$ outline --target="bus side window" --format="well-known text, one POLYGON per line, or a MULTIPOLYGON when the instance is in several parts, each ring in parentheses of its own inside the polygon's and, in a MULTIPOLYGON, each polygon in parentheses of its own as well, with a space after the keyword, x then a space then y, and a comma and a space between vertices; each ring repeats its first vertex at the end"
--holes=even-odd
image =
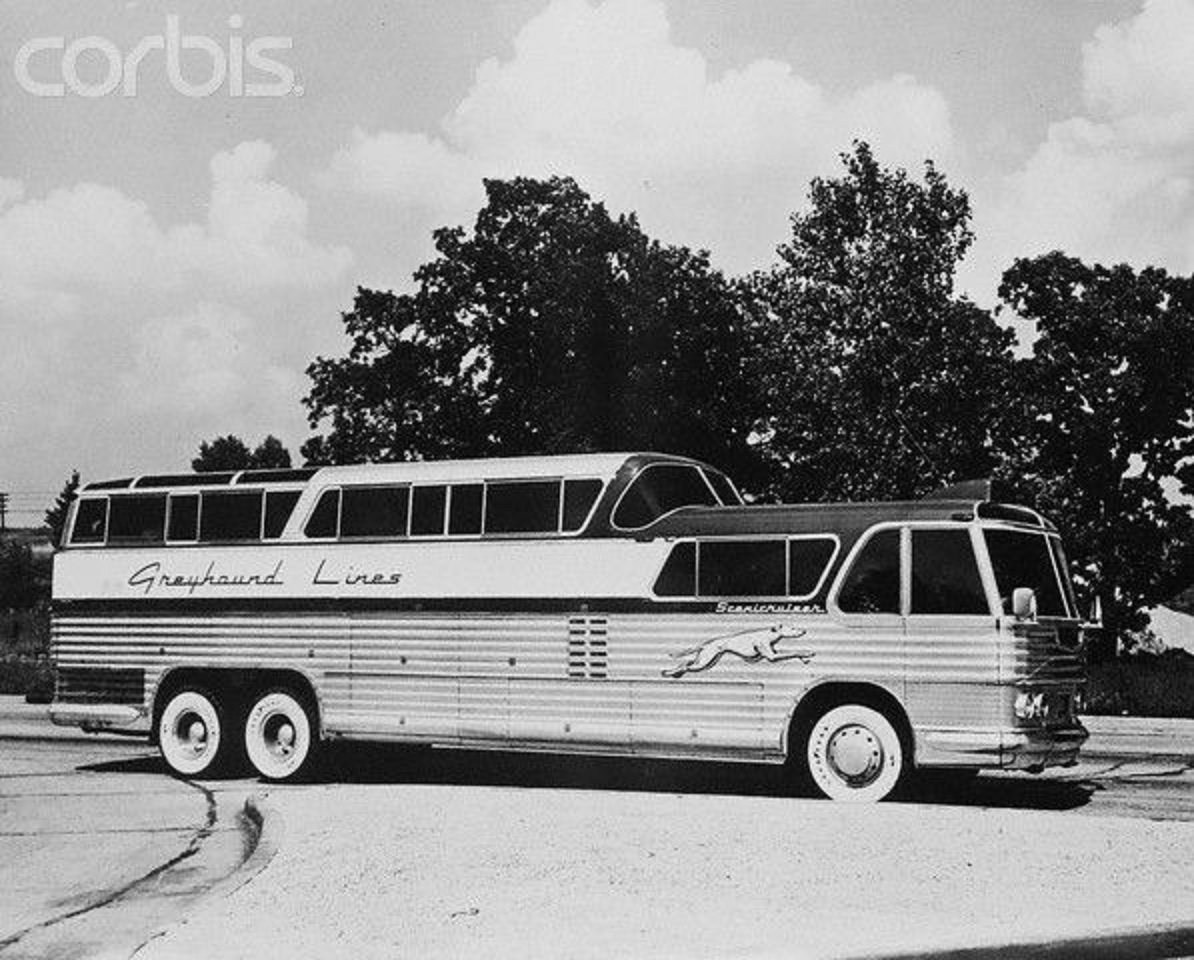
POLYGON ((346 538, 391 537, 402 537, 406 535, 409 494, 409 488, 405 486, 345 486, 342 491, 342 501, 339 536, 346 538))
POLYGON ((310 538, 328 538, 337 536, 339 510, 340 492, 339 488, 333 488, 324 491, 308 519, 304 528, 304 535, 310 538))
POLYGON ((446 485, 414 486, 412 493, 410 532, 411 536, 442 536, 445 532, 445 525, 447 490, 446 485))
POLYGON ((451 487, 449 517, 449 534, 460 536, 478 535, 482 532, 483 484, 477 483, 455 484, 451 487))
POLYGON ((705 541, 699 544, 698 583, 698 595, 708 597, 733 596, 755 596, 778 597, 786 594, 786 541, 781 539, 769 540, 705 541))
POLYGON ((900 613, 900 530, 885 528, 872 536, 855 559, 841 587, 838 598, 838 606, 844 613, 900 613))
POLYGON ((86 544, 100 543, 104 541, 107 522, 108 506, 108 498, 84 498, 79 501, 72 531, 71 543, 86 544))
POLYGON ((623 494, 616 508, 612 521, 614 526, 626 530, 641 529, 672 510, 691 505, 704 506, 718 506, 718 501, 699 469, 694 466, 670 464, 649 465, 637 475, 623 494))
POLYGON ((195 541, 198 536, 198 520, 199 498, 198 494, 171 494, 169 498, 169 513, 167 525, 167 539, 171 541, 195 541))
POLYGON ((837 541, 830 537, 813 537, 789 540, 789 595, 796 598, 809 598, 817 591, 827 567, 835 555, 837 548, 837 541))
POLYGON ((199 539, 203 541, 232 541, 255 540, 261 537, 263 502, 263 493, 259 490, 250 492, 202 492, 199 539))
POLYGON ((657 596, 677 597, 693 597, 696 592, 696 550, 694 542, 682 542, 673 547, 654 585, 654 591, 657 596))
POLYGON ((564 482, 563 532, 575 532, 581 529, 604 485, 602 481, 594 479, 569 479, 564 482))
POLYGON ((557 533, 559 529, 561 484, 558 480, 544 481, 491 482, 487 484, 485 514, 485 534, 544 533, 557 533))
POLYGON ((110 501, 110 514, 108 522, 108 537, 110 542, 139 543, 161 543, 164 539, 166 504, 166 494, 112 497, 110 501))
POLYGON ((289 491, 267 491, 266 496, 264 538, 269 539, 276 539, 280 537, 291 515, 300 495, 300 491, 293 490, 289 491))
POLYGON ((913 529, 912 533, 911 610, 912 614, 979 615, 990 613, 968 530, 913 529))

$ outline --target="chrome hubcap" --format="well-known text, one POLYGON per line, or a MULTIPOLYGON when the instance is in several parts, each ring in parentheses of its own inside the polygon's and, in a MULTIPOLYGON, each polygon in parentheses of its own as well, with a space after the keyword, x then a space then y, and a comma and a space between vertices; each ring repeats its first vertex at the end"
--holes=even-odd
POLYGON ((860 724, 851 724, 840 728, 833 733, 828 743, 826 753, 829 765, 837 777, 851 787, 863 787, 873 782, 882 770, 884 758, 882 744, 870 729, 860 724))
POLYGON ((284 716, 270 718, 265 725, 265 742, 271 754, 278 759, 284 760, 295 752, 296 730, 292 722, 284 716))
POLYGON ((181 747, 194 756, 199 756, 207 749, 209 736, 207 725, 199 715, 194 713, 187 713, 180 717, 176 727, 176 734, 175 738, 181 747))

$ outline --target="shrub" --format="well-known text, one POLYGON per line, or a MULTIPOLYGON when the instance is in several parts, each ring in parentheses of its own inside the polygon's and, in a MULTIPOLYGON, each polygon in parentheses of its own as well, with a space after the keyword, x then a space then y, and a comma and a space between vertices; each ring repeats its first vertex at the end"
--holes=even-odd
POLYGON ((1092 665, 1088 669, 1088 682, 1085 694, 1086 712, 1091 714, 1194 718, 1194 657, 1182 650, 1167 650, 1159 654, 1142 653, 1092 665))

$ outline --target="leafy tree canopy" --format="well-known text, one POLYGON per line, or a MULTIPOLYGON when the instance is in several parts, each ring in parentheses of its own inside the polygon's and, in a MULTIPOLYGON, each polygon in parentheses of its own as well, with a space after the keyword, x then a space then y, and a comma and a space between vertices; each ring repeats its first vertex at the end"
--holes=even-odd
POLYGON ((743 373, 743 327, 733 288, 709 263, 707 255, 649 240, 633 217, 613 217, 569 178, 536 179, 486 180, 487 201, 469 235, 460 227, 435 232, 436 258, 416 271, 414 292, 402 294, 361 289, 343 321, 352 342, 347 358, 318 358, 308 369, 313 384, 306 401, 312 427, 326 425, 327 432, 308 441, 302 452, 311 463, 653 448, 696 455, 739 473, 749 473, 749 392, 743 373))
POLYGON ((758 428, 772 473, 772 490, 783 499, 880 499, 915 496, 959 479, 988 475, 995 460, 995 413, 1006 389, 1014 337, 981 309, 952 293, 955 269, 972 241, 970 204, 964 192, 952 188, 930 161, 920 183, 902 171, 881 167, 867 144, 857 142, 852 153, 843 155, 844 176, 813 181, 807 210, 792 215, 792 239, 779 249, 780 265, 751 279, 747 287, 763 395, 758 428))
POLYGON ((240 437, 229 434, 201 444, 198 456, 192 460, 192 469, 198 472, 231 471, 250 469, 289 468, 291 464, 291 456, 280 440, 269 434, 252 452, 240 437))
POLYGON ((1166 495, 1181 477, 1187 494, 1194 493, 1194 473, 1188 464, 1194 455, 1194 279, 1173 277, 1161 269, 1091 266, 1057 252, 1016 262, 1004 275, 999 295, 1021 318, 1035 322, 1038 335, 1032 355, 1017 366, 1019 434, 1000 473, 1020 500, 1035 504, 1063 528, 1072 559, 1085 586, 1103 599, 1109 645, 1122 630, 1143 626, 1142 608, 1160 603, 1189 585, 1194 575, 1194 525, 1189 507, 1166 495))

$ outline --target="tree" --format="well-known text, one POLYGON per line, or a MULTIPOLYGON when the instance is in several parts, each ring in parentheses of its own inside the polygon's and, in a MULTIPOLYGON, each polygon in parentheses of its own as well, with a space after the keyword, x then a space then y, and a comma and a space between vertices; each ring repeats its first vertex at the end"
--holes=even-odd
POLYGON ((250 459, 251 467, 255 469, 286 469, 292 466, 291 455, 279 439, 271 434, 266 436, 262 442, 253 450, 250 459))
POLYGON ((956 268, 972 242, 970 200, 927 161, 923 182, 914 182, 905 171, 881 167, 867 144, 856 142, 852 153, 841 155, 846 174, 838 179, 816 179, 811 186, 808 210, 792 215, 792 239, 779 249, 780 265, 752 277, 747 284, 763 413, 757 428, 771 471, 771 490, 784 500, 910 498, 959 479, 989 475, 995 463, 997 412, 1004 400, 1014 335, 998 326, 989 314, 952 292, 956 268))
POLYGON ((58 495, 53 506, 45 513, 45 524, 50 530, 50 538, 52 543, 58 545, 61 541, 70 505, 76 499, 80 481, 79 471, 74 470, 64 485, 63 489, 58 495))
POLYGON ((308 369, 313 385, 305 400, 313 429, 327 423, 327 432, 308 441, 302 452, 311 463, 647 448, 687 453, 740 473, 750 465, 751 388, 743 372, 744 328, 734 288, 710 265, 707 254, 658 243, 645 236, 633 216, 613 217, 569 178, 536 179, 486 180, 487 201, 469 235, 460 227, 435 232, 436 258, 416 271, 414 292, 402 294, 361 289, 343 321, 352 343, 346 358, 318 358, 308 369))
POLYGON ((1020 500, 1036 505, 1062 528, 1080 584, 1102 600, 1107 630, 1095 658, 1111 656, 1122 632, 1145 626, 1143 608, 1164 601, 1188 585, 1194 577, 1194 528, 1190 508, 1168 496, 1180 477, 1187 495, 1194 489, 1194 335, 1194 279, 1171 277, 1161 269, 1091 266, 1058 252, 1018 261, 1004 274, 999 295, 1021 319, 1035 322, 1038 335, 1032 355, 1019 363, 1015 378, 1021 386, 1020 430, 999 474, 1020 500))
POLYGON ((278 438, 268 435, 252 452, 240 437, 229 434, 201 444, 198 456, 192 460, 192 469, 198 472, 231 471, 250 469, 287 468, 291 466, 291 456, 278 438))
POLYGON ((50 593, 50 566, 48 558, 35 555, 30 544, 12 540, 0 541, 0 609, 30 609, 48 598, 50 593))

